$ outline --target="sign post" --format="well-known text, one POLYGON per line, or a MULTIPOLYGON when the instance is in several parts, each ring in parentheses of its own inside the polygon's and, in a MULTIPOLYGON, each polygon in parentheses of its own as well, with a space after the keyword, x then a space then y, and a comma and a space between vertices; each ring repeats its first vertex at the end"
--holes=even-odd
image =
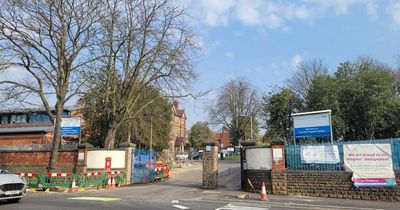
POLYGON ((331 110, 324 110, 320 111, 308 112, 292 114, 293 120, 294 143, 296 144, 296 139, 301 138, 315 138, 320 137, 330 138, 331 143, 333 143, 333 139, 331 114, 331 110))

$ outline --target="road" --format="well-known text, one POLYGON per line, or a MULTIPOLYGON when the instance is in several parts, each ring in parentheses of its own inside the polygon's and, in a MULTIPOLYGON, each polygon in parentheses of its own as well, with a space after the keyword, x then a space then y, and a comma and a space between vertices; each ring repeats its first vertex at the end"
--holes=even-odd
POLYGON ((74 209, 81 210, 123 210, 148 209, 163 210, 172 209, 176 210, 183 209, 208 209, 212 210, 245 209, 251 210, 264 209, 354 209, 362 210, 379 209, 397 209, 399 203, 361 201, 334 199, 302 197, 280 196, 269 196, 270 202, 265 202, 259 201, 257 195, 251 195, 250 199, 239 199, 237 196, 245 193, 240 191, 240 167, 238 161, 221 161, 219 164, 219 181, 220 187, 215 190, 206 190, 201 188, 202 177, 201 168, 201 162, 195 160, 190 167, 173 169, 173 176, 170 180, 166 181, 149 184, 135 185, 105 190, 106 189, 89 191, 81 193, 64 193, 54 192, 46 193, 42 192, 30 193, 18 203, 12 204, 0 202, 0 209, 9 210, 67 210, 74 209))

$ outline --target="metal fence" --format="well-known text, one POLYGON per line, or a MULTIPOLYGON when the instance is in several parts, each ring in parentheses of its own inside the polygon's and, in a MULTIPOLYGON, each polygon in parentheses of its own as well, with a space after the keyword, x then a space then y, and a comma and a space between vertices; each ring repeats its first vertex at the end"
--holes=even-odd
POLYGON ((343 141, 334 142, 333 144, 329 143, 315 143, 291 144, 286 144, 286 165, 287 169, 292 170, 310 170, 333 171, 339 171, 344 170, 343 147, 344 144, 391 144, 392 155, 393 169, 396 171, 400 170, 400 139, 399 138, 395 139, 387 139, 373 140, 355 141, 351 141, 341 142, 343 141), (319 164, 315 163, 309 164, 302 162, 301 157, 301 146, 320 146, 323 145, 337 145, 338 147, 340 159, 340 163, 334 164, 319 164))

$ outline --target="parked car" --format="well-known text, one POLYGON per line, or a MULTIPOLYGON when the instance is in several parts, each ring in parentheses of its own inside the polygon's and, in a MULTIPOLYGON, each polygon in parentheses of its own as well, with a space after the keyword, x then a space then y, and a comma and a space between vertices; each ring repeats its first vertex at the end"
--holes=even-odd
POLYGON ((188 158, 188 154, 185 152, 181 153, 180 153, 176 155, 176 159, 180 160, 187 159, 188 158))
POLYGON ((0 200, 6 200, 10 202, 18 202, 21 198, 25 196, 27 186, 22 178, 15 174, 8 173, 8 171, 0 168, 0 200))
POLYGON ((190 159, 195 160, 199 160, 200 159, 200 155, 199 152, 195 151, 193 151, 190 156, 190 159))

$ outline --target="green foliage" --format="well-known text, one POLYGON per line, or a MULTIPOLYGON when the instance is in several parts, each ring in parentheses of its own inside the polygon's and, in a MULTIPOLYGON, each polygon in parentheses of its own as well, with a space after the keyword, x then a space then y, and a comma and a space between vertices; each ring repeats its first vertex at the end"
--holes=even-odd
POLYGON ((203 122, 196 122, 191 128, 190 132, 189 137, 190 146, 194 148, 198 149, 202 147, 202 143, 209 142, 213 142, 213 131, 208 127, 207 123, 203 122))
POLYGON ((264 127, 267 131, 264 139, 268 139, 277 136, 281 137, 287 140, 292 139, 292 123, 291 114, 301 109, 302 105, 301 101, 298 96, 295 95, 293 91, 287 88, 283 88, 276 93, 271 93, 267 96, 263 98, 262 116, 265 122, 266 122, 264 127))
POLYGON ((352 140, 360 140, 369 139, 398 137, 400 129, 400 103, 399 92, 400 76, 396 71, 389 67, 370 58, 361 58, 355 62, 347 62, 341 63, 333 76, 325 75, 317 75, 309 79, 307 87, 307 94, 303 97, 293 93, 294 91, 290 89, 284 88, 278 92, 264 97, 263 111, 264 121, 264 126, 267 130, 264 140, 275 136, 279 136, 288 139, 292 139, 292 121, 290 118, 290 113, 323 110, 329 109, 332 110, 333 131, 335 139, 352 140), (304 98, 304 102, 299 98, 304 98))
MULTIPOLYGON (((118 127, 115 144, 118 145, 118 144, 129 140, 138 145, 149 147, 151 128, 152 125, 153 137, 153 147, 160 150, 168 147, 169 133, 171 129, 170 121, 171 121, 171 105, 168 100, 161 96, 159 91, 152 87, 148 86, 144 91, 136 105, 137 107, 132 110, 136 110, 148 103, 149 101, 154 100, 153 102, 143 108, 140 112, 129 118, 122 125, 118 127)), ((86 127, 87 141, 95 146, 103 147, 107 133, 107 129, 110 122, 107 112, 101 112, 106 104, 102 103, 101 95, 96 93, 99 89, 92 89, 89 94, 85 95, 82 100, 83 104, 84 117, 88 123, 86 127)))

